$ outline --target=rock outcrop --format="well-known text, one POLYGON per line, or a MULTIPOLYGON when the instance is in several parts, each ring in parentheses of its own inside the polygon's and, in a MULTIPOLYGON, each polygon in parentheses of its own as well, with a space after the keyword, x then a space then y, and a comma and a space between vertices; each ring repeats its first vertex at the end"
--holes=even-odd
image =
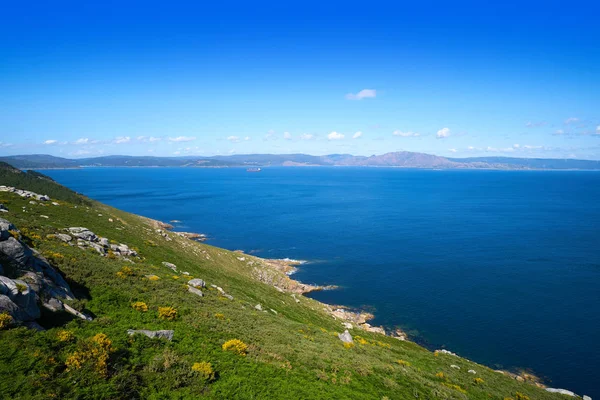
MULTIPOLYGON (((62 300, 71 300, 75 298, 69 285, 59 273, 51 266, 47 260, 20 240, 20 233, 16 227, 8 221, 0 218, 0 313, 4 312, 9 314, 17 324, 24 324, 40 317, 41 311, 40 307, 44 307, 52 311, 60 311, 65 310, 87 319, 87 317, 64 304, 62 300)), ((32 196, 28 192, 22 196, 32 196)))
POLYGON ((82 249, 93 249, 103 256, 113 255, 123 257, 137 257, 138 253, 125 244, 121 243, 117 244, 112 244, 108 238, 100 237, 90 230, 84 227, 71 227, 65 229, 70 233, 68 234, 56 233, 55 237, 64 242, 73 245, 74 239, 76 239, 76 245, 82 249))
POLYGON ((155 331, 147 330, 136 330, 130 329, 128 330, 127 331, 128 335, 132 336, 137 334, 141 334, 153 339, 157 338, 164 339, 171 341, 175 332, 172 330, 159 330, 155 331))

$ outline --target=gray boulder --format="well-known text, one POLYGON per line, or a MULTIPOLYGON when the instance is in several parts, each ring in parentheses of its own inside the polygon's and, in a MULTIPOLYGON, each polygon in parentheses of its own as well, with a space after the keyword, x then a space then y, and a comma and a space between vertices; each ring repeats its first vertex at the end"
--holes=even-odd
POLYGON ((105 238, 100 238, 99 241, 100 245, 104 246, 105 247, 109 247, 110 245, 109 239, 105 238))
POLYGON ((62 241, 66 243, 70 242, 72 239, 72 237, 71 236, 66 234, 59 233, 55 235, 55 237, 62 241))
POLYGON ((42 304, 42 306, 51 311, 54 312, 64 311, 64 307, 62 302, 60 300, 53 298, 52 298, 42 304))
POLYGON ((351 335, 348 331, 349 330, 345 330, 344 333, 338 334, 338 337, 342 342, 347 343, 353 343, 353 339, 351 335))
POLYGON ((263 311, 262 305, 261 304, 257 304, 254 308, 259 311, 263 311))
POLYGON ((586 395, 583 395, 583 400, 592 400, 592 398, 586 395))
POLYGON ((162 262, 162 263, 164 266, 169 268, 173 270, 174 271, 178 270, 177 269, 176 265, 168 262, 162 262))
POLYGON ((201 279, 196 278, 189 281, 188 280, 188 285, 197 288, 202 288, 206 287, 206 282, 201 279))
POLYGON ((156 331, 144 330, 134 330, 131 329, 127 330, 128 335, 132 336, 136 334, 141 334, 146 336, 152 339, 157 338, 166 339, 170 341, 172 340, 174 334, 174 330, 160 330, 156 331))
POLYGON ((188 286, 188 290, 189 292, 197 295, 201 297, 203 296, 203 292, 200 290, 194 287, 188 286))
POLYGON ((12 236, 0 242, 0 253, 4 253, 4 254, 8 259, 8 261, 17 262, 25 265, 33 253, 31 249, 17 240, 12 236))
POLYGON ((4 219, 0 218, 0 241, 2 241, 6 240, 11 237, 12 237, 9 231, 16 231, 16 227, 11 223, 8 221, 4 219))

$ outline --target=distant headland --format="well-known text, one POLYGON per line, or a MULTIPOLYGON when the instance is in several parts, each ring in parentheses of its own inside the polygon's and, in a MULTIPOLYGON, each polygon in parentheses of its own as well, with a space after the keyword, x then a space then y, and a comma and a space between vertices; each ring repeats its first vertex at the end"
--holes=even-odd
POLYGON ((166 157, 112 155, 89 158, 71 159, 39 154, 6 156, 0 157, 0 161, 4 161, 20 169, 54 169, 92 167, 196 167, 211 168, 234 167, 311 166, 389 167, 435 169, 484 169, 507 170, 600 170, 600 160, 521 158, 499 157, 450 158, 423 153, 401 151, 369 156, 358 156, 347 154, 334 154, 319 156, 300 154, 252 154, 202 157, 198 156, 166 157))

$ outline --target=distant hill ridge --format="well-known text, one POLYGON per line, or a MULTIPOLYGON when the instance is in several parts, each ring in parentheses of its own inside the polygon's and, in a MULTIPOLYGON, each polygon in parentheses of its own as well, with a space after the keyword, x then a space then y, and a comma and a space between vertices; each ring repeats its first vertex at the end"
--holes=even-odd
POLYGON ((78 159, 71 159, 39 154, 8 156, 0 157, 0 160, 22 169, 73 168, 90 166, 109 167, 214 167, 273 166, 354 166, 377 167, 392 167, 438 169, 489 169, 512 170, 547 169, 558 170, 600 170, 600 160, 519 158, 500 157, 449 158, 423 153, 401 151, 369 156, 356 156, 349 154, 335 154, 320 156, 301 154, 253 154, 205 157, 197 156, 170 157, 130 156, 115 155, 78 159))

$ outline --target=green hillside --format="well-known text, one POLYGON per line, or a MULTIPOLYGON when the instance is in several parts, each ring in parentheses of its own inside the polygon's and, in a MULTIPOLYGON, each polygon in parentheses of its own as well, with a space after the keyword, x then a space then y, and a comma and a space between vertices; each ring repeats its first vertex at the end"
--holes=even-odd
MULTIPOLYGON (((413 343, 358 329, 349 329, 354 343, 345 345, 337 335, 346 329, 321 303, 259 281, 258 277, 288 289, 295 289, 294 282, 260 259, 193 241, 164 230, 157 222, 81 198, 67 189, 39 189, 40 181, 28 174, 15 174, 6 182, 7 172, 0 176, 0 184, 47 193, 56 203, 32 201, 10 192, 0 192, 0 201, 9 211, 0 215, 15 226, 5 232, 36 250, 65 277, 76 299, 63 302, 93 319, 85 320, 64 312, 53 312, 43 308, 38 323, 46 329, 41 331, 20 326, 5 312, 0 314, 0 398, 25 399, 365 399, 559 399, 565 396, 547 392, 533 383, 520 380, 451 354, 429 351, 413 343), (124 256, 117 251, 78 247, 76 238, 68 241, 58 234, 71 234, 79 230, 65 231, 71 227, 84 227, 116 246, 124 243, 131 251, 124 256), (127 334, 129 329, 173 330, 172 340, 127 334), (202 297, 190 290, 187 282, 198 277, 206 282, 202 297)), ((0 274, 12 279, 18 278, 10 260, 0 258, 0 274)), ((28 289, 26 283, 17 288, 22 294, 28 289)))

